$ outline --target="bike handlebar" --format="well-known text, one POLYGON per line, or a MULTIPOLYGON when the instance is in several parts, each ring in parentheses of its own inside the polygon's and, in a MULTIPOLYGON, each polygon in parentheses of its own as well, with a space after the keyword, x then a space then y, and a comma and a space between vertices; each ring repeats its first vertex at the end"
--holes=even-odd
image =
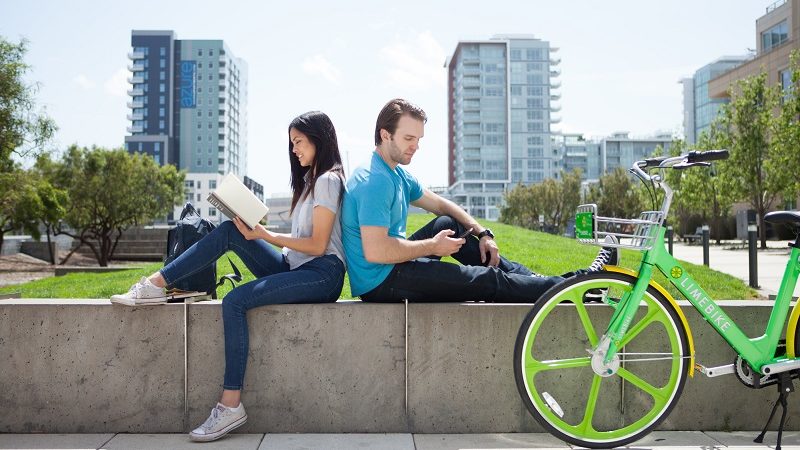
POLYGON ((728 150, 711 150, 706 152, 693 151, 689 152, 686 159, 687 163, 708 162, 718 160, 723 160, 728 159, 729 155, 728 150))

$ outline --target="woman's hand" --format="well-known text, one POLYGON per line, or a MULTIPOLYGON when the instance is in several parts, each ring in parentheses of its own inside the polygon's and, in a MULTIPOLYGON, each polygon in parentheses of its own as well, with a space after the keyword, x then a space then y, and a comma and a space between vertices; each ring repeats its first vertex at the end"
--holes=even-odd
POLYGON ((247 240, 264 239, 268 238, 268 231, 260 224, 256 224, 255 228, 251 230, 239 217, 234 217, 233 222, 239 231, 247 240))

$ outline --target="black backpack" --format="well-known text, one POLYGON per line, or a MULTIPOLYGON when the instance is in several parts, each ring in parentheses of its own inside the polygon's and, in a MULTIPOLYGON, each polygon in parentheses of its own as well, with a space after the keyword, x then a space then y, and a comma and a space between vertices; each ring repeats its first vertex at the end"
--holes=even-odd
MULTIPOLYGON (((187 202, 183 209, 176 226, 168 231, 167 244, 167 255, 164 261, 165 265, 171 262, 214 229, 215 225, 209 221, 202 218, 191 203, 187 202)), ((217 282, 216 261, 199 272, 168 287, 189 291, 197 291, 206 292, 216 299, 216 288, 229 280, 234 287, 236 282, 241 281, 241 274, 237 267, 228 259, 235 273, 223 276, 217 282)))

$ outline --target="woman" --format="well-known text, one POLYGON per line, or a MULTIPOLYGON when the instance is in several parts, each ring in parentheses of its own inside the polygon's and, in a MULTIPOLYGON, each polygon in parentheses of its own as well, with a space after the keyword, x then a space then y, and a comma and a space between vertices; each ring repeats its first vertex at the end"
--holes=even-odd
POLYGON ((222 303, 225 343, 225 371, 222 397, 206 421, 190 433, 191 440, 212 442, 245 423, 247 416, 240 399, 248 353, 247 311, 252 308, 271 304, 335 302, 341 293, 345 270, 340 224, 337 216, 344 188, 344 176, 335 130, 328 116, 321 112, 308 112, 294 119, 289 126, 289 153, 293 196, 291 206, 292 234, 276 234, 259 225, 251 231, 239 218, 223 223, 160 271, 134 285, 127 294, 111 297, 122 303, 153 303, 154 298, 165 301, 165 287, 202 269, 231 249, 238 255, 257 279, 234 289, 226 295, 222 303), (283 253, 278 252, 271 244, 283 247, 283 253))

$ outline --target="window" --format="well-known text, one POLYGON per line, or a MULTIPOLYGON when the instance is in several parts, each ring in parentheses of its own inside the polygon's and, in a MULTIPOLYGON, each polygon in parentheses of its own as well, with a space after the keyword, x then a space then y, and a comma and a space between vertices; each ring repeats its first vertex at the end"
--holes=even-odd
POLYGON ((209 49, 208 54, 209 58, 210 57, 214 55, 214 51, 213 49, 209 49))
POLYGON ((194 187, 194 181, 192 180, 185 180, 185 187, 192 188, 194 187))
POLYGON ((198 109, 197 112, 197 116, 200 117, 202 116, 202 110, 198 109))
POLYGON ((212 129, 213 126, 212 123, 209 122, 208 125, 208 129, 212 129))
POLYGON ((542 54, 543 53, 541 49, 527 49, 526 55, 528 60, 541 60, 543 59, 542 54))
POLYGON ((163 130, 165 127, 165 121, 163 120, 159 120, 159 129, 163 130))
POLYGON ((159 91, 160 93, 164 93, 165 91, 165 83, 160 83, 159 86, 159 91))
POLYGON ((212 81, 213 79, 213 74, 208 74, 208 77, 207 77, 209 81, 212 81))
POLYGON ((159 96, 159 103, 160 105, 164 105, 165 103, 165 97, 166 96, 163 95, 159 96))
POLYGON ((209 189, 216 189, 216 180, 210 180, 209 183, 209 189))
POLYGON ((213 68, 213 62, 209 62, 208 64, 208 68, 211 68, 209 69, 213 68))
POLYGON ((166 47, 160 47, 160 53, 159 51, 160 56, 166 56, 166 47))
POLYGON ((202 141, 202 136, 198 135, 197 137, 197 141, 200 142, 202 141))
POLYGON ((196 201, 199 202, 201 201, 201 195, 202 194, 198 193, 196 195, 196 201))
POLYGON ((203 51, 202 49, 198 49, 197 55, 199 56, 203 56, 203 51))
POLYGON ((163 58, 162 57, 159 61, 159 67, 162 69, 166 67, 166 60, 163 58))
POLYGON ((212 117, 213 116, 213 112, 214 111, 210 110, 208 112, 208 117, 212 117))
POLYGON ((520 60, 522 59, 521 54, 521 50, 517 49, 515 50, 511 50, 510 55, 512 61, 519 60, 520 60))
POLYGON ((198 68, 202 68, 203 66, 202 62, 198 62, 197 65, 198 68))
POLYGON ((161 107, 160 109, 159 107, 159 117, 164 117, 165 115, 165 108, 161 107))
POLYGON ((155 153, 159 153, 160 151, 160 142, 155 142, 154 145, 154 151, 155 153))
POLYGON ((543 102, 541 98, 528 98, 527 101, 527 107, 532 109, 533 108, 542 108, 543 106, 543 102))
POLYGON ((767 52, 788 40, 788 25, 786 19, 780 23, 761 33, 762 47, 762 51, 767 52))
POLYGON ((519 96, 522 95, 522 86, 514 85, 516 86, 511 86, 511 95, 515 95, 519 96))
POLYGON ((201 129, 202 128, 202 124, 201 123, 197 123, 197 129, 201 129))
POLYGON ((211 167, 212 165, 212 159, 209 158, 207 161, 207 166, 211 167))
POLYGON ((202 87, 198 87, 197 89, 198 93, 202 93, 202 87))
POLYGON ((196 162, 196 167, 200 167, 202 164, 202 162, 199 158, 196 162))
POLYGON ((211 217, 215 217, 216 215, 216 210, 213 206, 212 208, 209 208, 209 216, 211 217))

